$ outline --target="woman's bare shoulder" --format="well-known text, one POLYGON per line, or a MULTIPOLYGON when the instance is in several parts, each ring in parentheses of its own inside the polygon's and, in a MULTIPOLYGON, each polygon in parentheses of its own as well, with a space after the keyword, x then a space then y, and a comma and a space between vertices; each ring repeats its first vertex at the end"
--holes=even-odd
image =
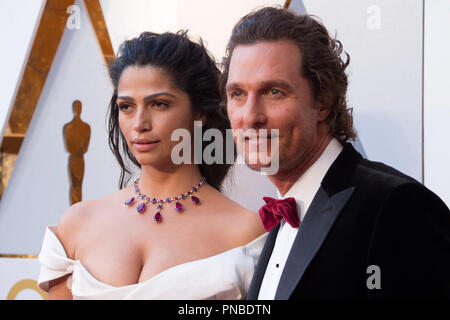
POLYGON ((72 205, 62 213, 56 228, 56 235, 66 250, 69 257, 73 257, 75 252, 76 246, 83 229, 92 221, 97 220, 96 216, 101 214, 106 211, 113 201, 119 201, 122 190, 98 199, 81 201, 72 205))
POLYGON ((266 233, 258 213, 241 207, 242 209, 238 211, 239 219, 233 222, 235 229, 238 233, 237 237, 238 235, 242 239, 244 243, 250 242, 265 233, 266 233))
POLYGON ((228 226, 229 234, 240 243, 243 244, 250 242, 266 232, 263 226, 258 213, 247 209, 238 203, 226 196, 222 194, 220 196, 220 207, 217 202, 215 204, 220 214, 224 221, 223 223, 228 226))
POLYGON ((82 201, 72 205, 62 213, 56 228, 56 235, 60 241, 69 257, 72 258, 74 257, 75 248, 79 232, 86 220, 91 210, 92 205, 92 201, 82 201))

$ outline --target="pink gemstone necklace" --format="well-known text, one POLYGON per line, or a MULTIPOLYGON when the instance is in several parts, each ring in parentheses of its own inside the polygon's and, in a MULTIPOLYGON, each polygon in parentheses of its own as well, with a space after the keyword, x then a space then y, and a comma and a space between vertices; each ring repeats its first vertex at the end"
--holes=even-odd
POLYGON ((206 182, 206 180, 203 176, 198 184, 185 193, 175 197, 157 200, 156 198, 151 198, 141 193, 138 186, 139 178, 134 181, 134 187, 136 195, 135 197, 132 197, 125 202, 125 205, 131 207, 139 198, 142 202, 137 206, 136 211, 141 214, 145 212, 147 203, 150 202, 153 204, 157 205, 157 211, 154 216, 154 221, 158 223, 162 221, 162 216, 160 212, 163 208, 163 203, 170 203, 173 201, 175 201, 174 209, 180 214, 183 210, 183 205, 177 200, 184 200, 189 197, 191 198, 192 202, 196 205, 200 204, 200 199, 192 194, 206 182))

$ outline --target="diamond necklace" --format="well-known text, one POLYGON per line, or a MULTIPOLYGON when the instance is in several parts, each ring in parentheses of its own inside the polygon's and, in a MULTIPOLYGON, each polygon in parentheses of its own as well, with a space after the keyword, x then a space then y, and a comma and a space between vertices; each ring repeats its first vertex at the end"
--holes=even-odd
POLYGON ((184 200, 190 197, 193 203, 196 205, 200 204, 200 199, 192 194, 206 182, 206 180, 203 176, 199 183, 190 190, 183 194, 169 198, 157 200, 156 198, 151 198, 141 193, 138 186, 139 178, 134 181, 134 188, 136 196, 128 199, 125 203, 125 205, 131 207, 139 198, 142 202, 137 206, 136 211, 140 214, 144 213, 146 209, 146 203, 150 202, 155 205, 156 205, 157 211, 153 217, 154 221, 158 223, 162 221, 162 216, 160 212, 163 208, 163 203, 170 203, 175 200, 174 209, 179 213, 183 212, 184 208, 182 204, 177 200, 184 200))

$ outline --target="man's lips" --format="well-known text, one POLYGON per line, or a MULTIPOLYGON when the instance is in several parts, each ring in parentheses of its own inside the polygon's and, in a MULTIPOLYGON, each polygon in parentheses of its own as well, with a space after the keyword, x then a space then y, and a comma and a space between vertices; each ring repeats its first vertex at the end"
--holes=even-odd
POLYGON ((256 142, 261 141, 274 139, 279 137, 277 136, 246 136, 245 139, 245 141, 256 142))
POLYGON ((270 139, 273 137, 269 136, 247 136, 244 138, 252 140, 261 139, 270 139))

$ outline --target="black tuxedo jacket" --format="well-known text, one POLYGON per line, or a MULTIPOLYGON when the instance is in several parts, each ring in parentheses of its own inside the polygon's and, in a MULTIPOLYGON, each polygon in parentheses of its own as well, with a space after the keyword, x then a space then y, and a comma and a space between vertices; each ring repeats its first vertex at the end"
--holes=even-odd
MULTIPOLYGON (((446 205, 433 193, 415 180, 384 164, 365 160, 348 142, 325 176, 301 224, 287 260, 274 299, 380 299, 403 298, 450 298, 450 212, 446 205)), ((279 225, 270 232, 260 257, 246 299, 257 299, 262 280, 271 255, 279 225)))

